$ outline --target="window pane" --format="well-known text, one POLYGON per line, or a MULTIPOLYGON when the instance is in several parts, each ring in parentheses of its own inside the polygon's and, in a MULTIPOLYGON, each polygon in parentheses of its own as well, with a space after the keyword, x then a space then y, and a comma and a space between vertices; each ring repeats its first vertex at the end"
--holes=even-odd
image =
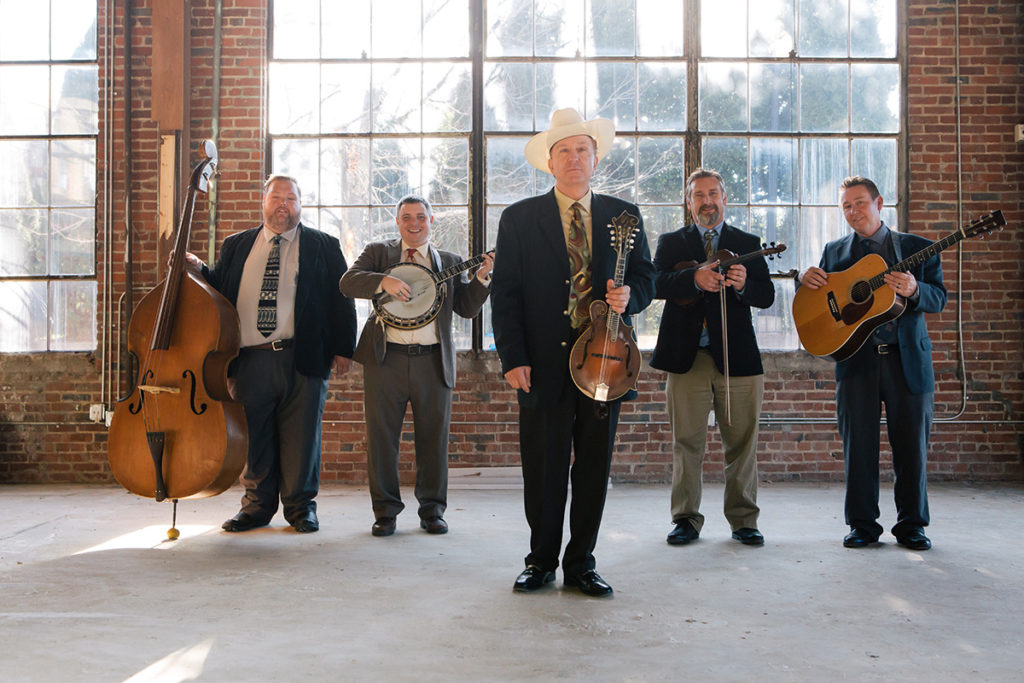
POLYGON ((95 134, 98 129, 98 71, 95 65, 71 67, 57 66, 52 67, 52 100, 53 104, 51 124, 51 134, 95 134))
POLYGON ((686 63, 659 63, 651 62, 639 64, 639 130, 647 131, 660 130, 686 130, 686 63))
POLYGON ((371 170, 371 204, 390 206, 395 204, 403 196, 420 191, 422 162, 421 157, 421 145, 419 139, 376 139, 371 142, 372 161, 371 170))
POLYGON ((56 275, 93 275, 95 271, 95 210, 89 209, 53 209, 50 218, 50 260, 49 273, 56 275))
POLYGON ((605 56, 633 56, 635 52, 634 46, 635 18, 633 12, 624 10, 622 0, 590 0, 588 4, 590 11, 588 31, 588 55, 605 56))
POLYGON ((320 130, 325 133, 355 133, 370 132, 372 123, 371 112, 372 93, 371 88, 371 73, 369 64, 324 64, 321 68, 321 121, 320 130))
MULTIPOLYGON (((468 139, 461 137, 441 139, 425 139, 423 144, 424 148, 423 191, 427 199, 433 204, 459 204, 469 206, 469 148, 468 139)), ((468 238, 468 222, 464 237, 468 238)))
POLYGON ((50 290, 52 298, 50 304, 50 350, 57 351, 92 350, 96 348, 96 320, 95 315, 97 286, 95 281, 56 281, 51 283, 50 290))
MULTIPOLYGON (((796 207, 751 207, 749 231, 761 237, 762 242, 772 245, 786 244, 787 250, 781 253, 767 258, 770 271, 783 271, 800 267, 796 247, 799 237, 798 211, 796 207)), ((816 259, 813 264, 818 264, 816 259)))
POLYGON ((47 327, 47 284, 43 281, 10 281, 0 281, 0 352, 46 351, 47 327))
POLYGON ((375 104, 373 123, 373 130, 377 132, 393 132, 397 133, 418 132, 422 130, 421 111, 422 102, 421 89, 422 65, 418 63, 393 64, 389 63, 373 65, 373 85, 375 104))
POLYGON ((791 64, 755 64, 750 64, 750 95, 751 101, 750 130, 761 132, 793 132, 797 130, 796 111, 796 86, 795 82, 796 66, 791 64))
POLYGON ((304 59, 318 58, 320 45, 317 38, 320 34, 319 19, 320 0, 288 0, 288 2, 273 2, 273 59, 304 59))
POLYGON ((547 129, 554 111, 562 108, 571 107, 580 112, 585 112, 585 74, 586 66, 582 63, 541 63, 536 66, 536 130, 547 129))
POLYGON ((747 118, 747 102, 746 65, 741 63, 705 63, 700 65, 699 102, 699 127, 705 131, 744 131, 748 129, 747 118))
POLYGON ((876 184, 886 204, 895 204, 897 199, 897 164, 898 156, 897 141, 893 139, 854 139, 852 143, 852 152, 851 175, 861 175, 872 179, 876 184))
POLYGON ((319 141, 315 139, 287 140, 278 139, 272 141, 272 166, 273 172, 286 174, 294 177, 299 180, 302 193, 301 201, 305 205, 312 205, 318 203, 320 181, 319 176, 319 168, 317 162, 319 158, 319 141))
POLYGON ((799 55, 803 57, 847 57, 848 9, 847 0, 799 0, 799 31, 800 37, 799 55))
POLYGON ((369 210, 364 208, 351 208, 334 207, 319 210, 318 228, 323 231, 338 237, 348 266, 353 263, 368 242, 372 241, 369 236, 369 210))
POLYGON ((894 133, 899 131, 900 88, 900 77, 899 66, 895 64, 854 64, 851 68, 851 92, 853 93, 851 119, 853 132, 889 132, 894 133))
MULTIPOLYGON (((96 3, 83 2, 82 0, 51 0, 52 12, 50 58, 54 60, 95 60, 97 56, 96 20, 97 8, 96 3)), ((16 23, 19 27, 24 26, 25 19, 23 15, 25 6, 38 4, 46 6, 44 1, 32 3, 18 3, 22 15, 16 23)))
POLYGON ((486 55, 490 57, 513 56, 530 56, 532 52, 532 2, 508 2, 508 0, 487 0, 486 15, 488 21, 487 34, 486 55))
POLYGON ((587 104, 588 118, 596 116, 612 119, 615 123, 617 132, 636 131, 636 66, 632 63, 598 63, 591 66, 588 76, 592 81, 588 88, 589 100, 587 104))
POLYGON ((320 68, 317 63, 303 63, 271 63, 269 69, 268 101, 269 117, 269 128, 271 133, 287 133, 294 134, 319 132, 319 86, 320 68))
POLYGON ((651 57, 683 55, 684 46, 684 2, 664 2, 664 0, 636 0, 638 55, 651 57))
POLYGON ((47 213, 45 209, 16 210, 3 208, 0 212, 0 244, 5 245, 0 253, 0 276, 47 275, 47 213))
POLYGON ((645 231, 647 235, 652 257, 654 257, 659 237, 684 227, 690 223, 690 216, 687 210, 681 206, 644 206, 640 207, 644 220, 645 231))
POLYGON ((800 97, 801 104, 800 127, 803 132, 842 132, 848 130, 848 85, 847 81, 848 67, 842 64, 805 64, 801 67, 800 86, 801 90, 800 97))
MULTIPOLYGON (((467 207, 442 207, 433 205, 434 223, 431 230, 430 242, 439 248, 460 255, 464 260, 469 258, 469 231, 468 227, 469 215, 467 207)), ((459 315, 452 318, 459 318, 459 315)))
POLYGON ((896 27, 897 15, 896 0, 859 0, 851 4, 851 40, 851 55, 855 57, 896 57, 896 27))
MULTIPOLYGON (((748 159, 748 143, 746 138, 733 138, 707 137, 703 139, 702 164, 703 168, 717 171, 724 177, 727 199, 729 204, 741 205, 748 203, 748 187, 747 183, 748 159)), ((735 220, 731 218, 733 212, 726 210, 731 222, 735 220)))
POLYGON ((533 116, 534 73, 532 64, 493 64, 485 64, 484 98, 485 102, 485 129, 493 131, 522 130, 534 130, 533 116))
POLYGON ((637 151, 639 174, 639 183, 638 198, 640 203, 682 204, 685 175, 683 163, 684 149, 682 138, 638 138, 637 151))
POLYGON ((469 33, 470 29, 469 10, 469 0, 423 0, 423 57, 469 57, 469 33))
POLYGON ((747 16, 747 0, 701 0, 701 55, 705 57, 747 57, 747 38, 746 34, 747 16))
MULTIPOLYGON (((631 202, 637 203, 637 140, 631 136, 617 136, 608 155, 600 161, 593 183, 595 191, 611 194, 631 202)), ((549 181, 547 187, 554 183, 549 181)))
POLYGON ((428 132, 458 132, 469 131, 471 127, 472 99, 471 65, 467 63, 433 63, 423 65, 423 131, 428 132))
MULTIPOLYGON (((487 202, 492 205, 510 203, 534 194, 534 169, 525 159, 524 150, 527 139, 522 137, 503 138, 491 136, 486 139, 486 154, 487 202)), ((493 238, 496 232, 489 232, 489 236, 493 238)), ((496 230, 497 224, 492 227, 496 230)))
POLYGON ((50 204, 58 206, 93 206, 95 199, 95 173, 96 153, 94 139, 80 140, 64 139, 51 142, 52 163, 50 204))
POLYGON ((49 67, 44 65, 0 65, 0 93, 5 94, 0 99, 0 135, 48 135, 49 109, 49 67), (12 97, 9 93, 17 93, 17 97, 12 97))
MULTIPOLYGON (((320 9, 322 18, 319 33, 321 37, 321 54, 324 59, 341 58, 368 58, 370 53, 371 0, 345 0, 345 2, 323 2, 320 9)), ((280 39, 275 31, 274 40, 276 46, 280 39)), ((279 5, 288 4, 279 1, 274 3, 276 9, 279 5)), ((308 41, 308 34, 298 39, 308 41)), ((303 54, 296 57, 307 57, 303 54)), ((274 54, 278 59, 282 56, 274 54)), ((279 51, 275 46, 275 53, 279 51)))
POLYGON ((750 142, 750 151, 751 203, 764 204, 795 203, 796 199, 797 173, 796 174, 798 145, 796 139, 786 138, 752 138, 750 142))
POLYGON ((368 139, 325 139, 320 144, 320 186, 319 201, 326 205, 357 205, 366 203, 369 192, 369 156, 370 144, 368 139))
POLYGON ((26 207, 46 205, 49 201, 50 174, 49 151, 49 143, 45 140, 0 140, 0 207, 26 207))
MULTIPOLYGON (((37 0, 33 2, 25 2, 18 0, 0 0, 0 61, 45 60, 49 58, 49 3, 37 0)), ((95 2, 90 6, 95 12, 95 2)))
POLYGON ((825 244, 846 234, 849 230, 838 207, 838 186, 837 184, 833 205, 824 207, 805 207, 801 209, 801 227, 798 245, 788 244, 789 248, 797 251, 798 262, 805 267, 810 264, 817 265, 820 261, 825 244))
POLYGON ((583 12, 584 0, 534 0, 535 56, 573 57, 584 53, 583 12))
POLYGON ((749 52, 751 57, 787 57, 795 47, 794 29, 795 13, 794 0, 758 0, 748 3, 750 33, 749 52))
POLYGON ((420 58, 422 54, 422 37, 420 0, 378 0, 372 3, 371 40, 373 58, 420 58))
POLYGON ((823 204, 834 208, 838 206, 839 188, 842 181, 848 174, 849 165, 848 150, 848 141, 844 139, 807 139, 802 142, 802 154, 801 163, 802 167, 801 182, 802 187, 801 200, 803 204, 823 204))

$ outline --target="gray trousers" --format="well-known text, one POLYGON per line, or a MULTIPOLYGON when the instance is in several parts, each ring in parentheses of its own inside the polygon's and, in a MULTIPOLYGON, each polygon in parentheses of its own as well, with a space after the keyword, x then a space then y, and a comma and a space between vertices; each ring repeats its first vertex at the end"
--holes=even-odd
POLYGON ((444 383, 440 348, 422 355, 408 355, 389 347, 382 365, 364 365, 364 408, 366 423, 369 486, 373 511, 376 518, 397 516, 404 508, 400 493, 398 466, 401 432, 407 407, 411 404, 414 424, 416 475, 414 493, 419 503, 419 517, 425 519, 443 515, 446 509, 448 476, 448 442, 451 413, 452 390, 444 383))

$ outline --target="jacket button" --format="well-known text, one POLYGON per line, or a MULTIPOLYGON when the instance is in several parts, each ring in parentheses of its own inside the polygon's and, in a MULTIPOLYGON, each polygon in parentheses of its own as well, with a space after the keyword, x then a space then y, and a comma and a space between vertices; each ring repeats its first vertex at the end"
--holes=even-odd
POLYGON ((567 342, 566 341, 562 341, 560 344, 563 348, 567 346, 567 342))
POLYGON ((562 315, 569 316, 570 314, 568 310, 564 310, 562 315))

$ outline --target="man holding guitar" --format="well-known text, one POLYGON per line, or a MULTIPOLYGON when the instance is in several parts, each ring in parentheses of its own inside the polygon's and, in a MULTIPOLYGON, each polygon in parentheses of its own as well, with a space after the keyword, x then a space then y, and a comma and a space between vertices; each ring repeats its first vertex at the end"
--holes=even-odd
MULTIPOLYGON (((913 550, 927 550, 932 546, 923 529, 930 523, 926 489, 926 458, 933 415, 934 377, 931 354, 932 347, 923 314, 941 312, 947 299, 939 256, 932 256, 903 272, 884 269, 884 285, 895 297, 894 305, 906 306, 899 317, 880 315, 877 327, 868 327, 866 342, 853 353, 836 363, 836 392, 838 425, 844 448, 846 481, 845 519, 851 530, 842 545, 855 549, 877 542, 884 528, 879 524, 879 468, 881 404, 885 404, 887 433, 893 459, 897 521, 891 531, 901 545, 913 550)), ((818 267, 810 267, 797 275, 797 286, 817 290, 830 288, 830 272, 838 283, 838 271, 865 266, 865 280, 886 265, 890 267, 933 244, 921 236, 891 230, 879 216, 884 202, 875 183, 859 175, 843 180, 839 202, 845 219, 854 232, 827 244, 818 267)), ((863 305, 869 307, 872 300, 881 295, 873 294, 863 305)), ((835 311, 841 318, 847 306, 835 311)))
POLYGON ((702 492, 702 468, 707 439, 709 415, 714 408, 724 448, 725 480, 724 513, 730 525, 733 538, 746 545, 761 546, 765 540, 758 527, 756 444, 764 383, 763 368, 752 322, 751 307, 766 309, 775 301, 775 291, 758 237, 725 223, 726 192, 722 176, 714 170, 696 169, 686 181, 686 201, 695 223, 660 237, 654 261, 658 274, 655 296, 666 300, 651 366, 668 372, 667 403, 673 437, 673 475, 671 507, 673 527, 666 540, 671 545, 686 545, 698 538, 705 519, 699 510, 702 492), (719 263, 733 254, 753 256, 745 264, 735 263, 720 273, 719 263))
POLYGON ((369 487, 375 520, 370 532, 375 536, 391 536, 396 528, 396 516, 405 508, 400 495, 398 467, 400 437, 407 405, 412 404, 417 474, 414 493, 419 503, 420 527, 431 534, 446 534, 449 527, 443 518, 447 502, 449 422, 457 361, 451 331, 453 311, 466 319, 477 315, 488 296, 493 259, 488 253, 467 263, 480 264, 473 278, 468 277, 457 255, 431 246, 429 240, 434 219, 428 200, 409 195, 397 202, 396 217, 400 238, 368 244, 338 283, 343 294, 353 298, 385 298, 408 304, 418 297, 439 298, 437 305, 422 306, 434 315, 402 322, 400 305, 386 320, 372 311, 362 330, 353 358, 363 365, 369 487), (454 276, 438 282, 428 279, 429 292, 387 273, 398 263, 416 264, 429 273, 449 269, 454 276))
POLYGON ((518 392, 519 430, 526 516, 531 530, 529 553, 512 589, 532 593, 554 580, 559 561, 566 501, 571 478, 570 539, 561 558, 565 585, 595 598, 612 594, 612 588, 596 573, 594 551, 604 506, 621 398, 600 407, 577 387, 570 374, 570 351, 589 321, 590 302, 604 300, 615 313, 632 315, 641 312, 651 301, 654 273, 639 208, 629 202, 591 191, 590 181, 600 159, 609 152, 614 136, 614 124, 608 119, 583 120, 577 111, 564 108, 553 113, 550 129, 533 136, 526 146, 526 158, 536 169, 554 175, 555 187, 544 194, 519 201, 503 210, 498 230, 492 300, 495 342, 505 379, 518 392), (608 226, 618 217, 636 227, 620 286, 615 285, 617 259, 608 226))

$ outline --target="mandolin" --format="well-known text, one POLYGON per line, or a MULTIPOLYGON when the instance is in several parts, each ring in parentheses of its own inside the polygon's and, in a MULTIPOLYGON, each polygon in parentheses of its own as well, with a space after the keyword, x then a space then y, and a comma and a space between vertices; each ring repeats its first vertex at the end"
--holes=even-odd
MULTIPOLYGON (((766 243, 762 244, 763 248, 740 256, 729 250, 723 249, 719 250, 709 259, 702 263, 694 261, 680 261, 673 267, 673 271, 678 271, 709 266, 718 261, 717 269, 723 273, 733 265, 738 265, 760 256, 766 256, 769 260, 787 249, 785 244, 777 245, 773 242, 770 246, 766 243)), ((683 307, 691 305, 700 300, 701 296, 682 298, 673 298, 672 301, 678 305, 683 307)))
POLYGON ((807 351, 816 356, 829 358, 838 362, 846 360, 855 354, 878 327, 900 316, 906 308, 905 300, 884 283, 884 275, 889 272, 905 272, 926 261, 950 246, 964 239, 981 235, 1006 225, 1002 212, 998 210, 986 215, 892 266, 888 268, 883 258, 877 254, 868 254, 846 270, 828 274, 828 283, 818 289, 803 287, 797 289, 793 302, 793 315, 800 341, 807 351))

